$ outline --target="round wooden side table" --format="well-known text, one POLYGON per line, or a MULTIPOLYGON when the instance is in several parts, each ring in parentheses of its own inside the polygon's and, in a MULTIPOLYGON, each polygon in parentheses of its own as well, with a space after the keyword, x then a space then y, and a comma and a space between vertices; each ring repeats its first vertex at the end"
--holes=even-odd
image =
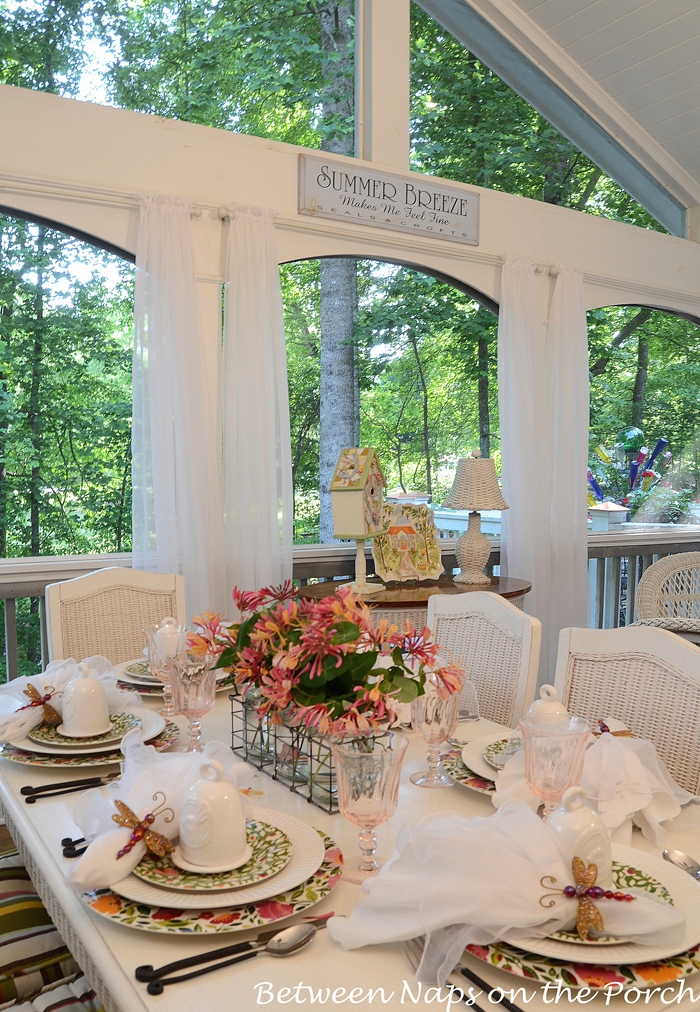
MULTIPOLYGON (((476 585, 456 584, 451 576, 443 576, 437 581, 419 581, 391 585, 364 600, 371 607, 374 621, 384 618, 398 625, 408 621, 417 628, 422 628, 427 623, 427 601, 434 594, 459 594, 485 590, 498 594, 522 609, 525 595, 531 590, 532 583, 515 578, 491 577, 490 584, 476 585)), ((339 581, 328 581, 299 589, 299 595, 317 599, 333 594, 339 585, 339 581)))

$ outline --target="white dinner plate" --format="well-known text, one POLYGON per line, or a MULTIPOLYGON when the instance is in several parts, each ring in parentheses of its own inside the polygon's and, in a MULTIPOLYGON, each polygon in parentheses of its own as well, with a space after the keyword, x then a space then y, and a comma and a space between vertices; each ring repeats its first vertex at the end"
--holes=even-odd
POLYGON ((292 843, 292 858, 283 870, 268 879, 250 887, 219 891, 215 894, 208 893, 204 901, 201 893, 186 894, 179 891, 174 899, 173 891, 146 882, 132 875, 111 886, 112 891, 130 900, 158 907, 175 906, 179 909, 196 909, 240 906, 274 897, 301 884, 313 875, 323 862, 325 850, 323 840, 315 829, 293 816, 275 810, 253 807, 253 817, 281 829, 289 838, 292 843))
MULTIPOLYGON (((550 938, 522 938, 510 943, 526 951, 553 958, 598 965, 619 965, 648 963, 667 958, 691 949, 700 942, 700 886, 689 883, 687 873, 656 856, 633 848, 613 845, 612 850, 613 857, 616 861, 651 875, 665 886, 672 897, 674 907, 684 913, 686 920, 685 933, 682 939, 673 945, 625 941, 618 944, 607 944, 599 945, 593 942, 583 945, 550 938)), ((604 907, 601 903, 604 918, 604 907)))
POLYGON ((496 741, 504 740, 516 732, 511 729, 505 729, 501 732, 483 736, 468 743, 462 750, 462 759, 465 765, 476 774, 492 781, 497 779, 498 771, 484 759, 483 754, 486 747, 496 741))
MULTIPOLYGON (((71 756, 87 756, 110 752, 114 752, 119 746, 120 739, 101 746, 78 746, 72 747, 47 745, 33 741, 26 737, 20 740, 16 740, 10 743, 24 751, 44 755, 71 756)), ((130 711, 140 720, 141 731, 144 741, 148 741, 160 733, 165 728, 165 719, 159 714, 149 709, 132 707, 130 711)))

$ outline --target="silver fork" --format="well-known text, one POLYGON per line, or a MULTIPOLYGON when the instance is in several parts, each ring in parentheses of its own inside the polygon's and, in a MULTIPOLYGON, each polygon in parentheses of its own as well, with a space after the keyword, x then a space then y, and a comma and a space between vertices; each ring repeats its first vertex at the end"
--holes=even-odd
MULTIPOLYGON (((422 936, 404 941, 402 945, 412 970, 415 973, 421 961, 423 952, 424 940, 422 936)), ((462 988, 457 988, 456 985, 448 985, 462 992, 462 1000, 470 1007, 478 1012, 484 1012, 484 1009, 475 1002, 470 993, 465 993, 462 988)))

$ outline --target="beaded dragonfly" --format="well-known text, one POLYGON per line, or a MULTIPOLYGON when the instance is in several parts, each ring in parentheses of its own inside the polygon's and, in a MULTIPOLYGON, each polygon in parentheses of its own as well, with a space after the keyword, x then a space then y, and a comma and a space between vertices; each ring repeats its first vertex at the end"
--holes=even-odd
POLYGON ((159 797, 163 799, 160 805, 141 819, 125 804, 118 799, 114 800, 119 813, 111 816, 114 821, 121 826, 132 829, 129 842, 116 853, 118 859, 129 853, 138 842, 143 839, 147 849, 160 858, 174 851, 174 845, 162 834, 150 828, 157 815, 170 811, 170 817, 163 818, 166 823, 171 822, 174 816, 173 809, 162 807, 166 799, 164 792, 156 792, 153 796, 153 801, 157 801, 159 797))
POLYGON ((572 862, 572 871, 576 885, 568 885, 561 889, 553 889, 557 879, 551 876, 545 876, 539 881, 543 887, 554 890, 540 897, 540 905, 548 909, 555 905, 554 894, 562 894, 569 898, 576 898, 578 902, 576 929, 580 939, 588 938, 591 928, 601 932, 605 929, 602 916, 594 901, 602 899, 631 902, 635 899, 634 895, 606 889, 596 884, 598 869, 595 864, 586 865, 580 857, 574 856, 572 862))
POLYGON ((19 709, 35 708, 41 706, 43 709, 43 720, 46 724, 54 726, 58 725, 62 723, 62 717, 52 705, 48 702, 52 698, 53 688, 48 686, 46 693, 42 696, 36 688, 31 683, 23 691, 26 696, 30 699, 30 703, 19 709))

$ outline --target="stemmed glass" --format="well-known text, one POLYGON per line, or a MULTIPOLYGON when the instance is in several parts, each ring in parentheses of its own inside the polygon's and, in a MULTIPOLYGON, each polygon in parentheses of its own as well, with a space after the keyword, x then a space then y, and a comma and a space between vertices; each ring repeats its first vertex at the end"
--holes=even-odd
POLYGON ((209 655, 198 655, 186 654, 175 660, 172 668, 171 681, 173 700, 177 712, 186 716, 188 720, 188 732, 189 738, 187 752, 201 752, 201 717, 212 709, 215 701, 216 679, 215 658, 209 655))
POLYGON ((413 700, 411 704, 411 717, 413 730, 428 744, 428 770, 410 775, 411 782, 422 787, 435 788, 453 786, 453 782, 440 763, 439 745, 451 736, 458 722, 460 706, 460 692, 455 692, 445 696, 439 692, 437 678, 433 675, 426 678, 424 694, 413 700))
POLYGON ((529 790, 544 803, 544 818, 550 815, 558 805, 565 791, 580 782, 585 752, 592 726, 582 718, 553 713, 532 715, 520 722, 524 749, 525 774, 529 790))
POLYGON ((171 686, 171 678, 174 663, 186 653, 187 628, 183 625, 178 625, 173 618, 166 618, 158 625, 148 625, 142 630, 146 638, 149 667, 153 675, 163 683, 164 704, 160 711, 162 716, 171 717, 177 712, 173 706, 171 686))
POLYGON ((344 880, 359 883, 378 872, 381 862, 376 855, 376 826, 388 821, 396 810, 401 766, 408 741, 403 735, 390 731, 375 733, 364 731, 331 736, 330 744, 335 764, 339 809, 350 822, 361 827, 359 836, 360 864, 346 865, 343 875, 344 880))

